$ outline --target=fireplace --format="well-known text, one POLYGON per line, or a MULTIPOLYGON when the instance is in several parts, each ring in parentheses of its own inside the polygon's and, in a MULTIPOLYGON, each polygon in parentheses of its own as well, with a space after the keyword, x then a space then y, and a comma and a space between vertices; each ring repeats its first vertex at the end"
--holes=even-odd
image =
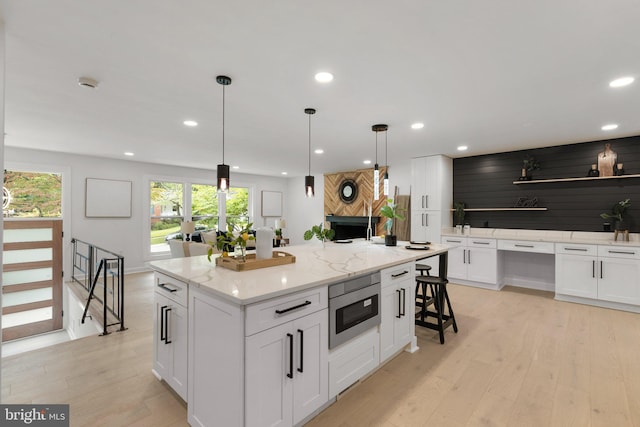
MULTIPOLYGON (((334 240, 338 240, 356 238, 366 238, 369 219, 367 216, 338 216, 330 215, 326 217, 326 221, 330 223, 331 227, 335 232, 334 240)), ((376 225, 379 221, 380 217, 371 216, 371 221, 372 235, 376 235, 376 225)))

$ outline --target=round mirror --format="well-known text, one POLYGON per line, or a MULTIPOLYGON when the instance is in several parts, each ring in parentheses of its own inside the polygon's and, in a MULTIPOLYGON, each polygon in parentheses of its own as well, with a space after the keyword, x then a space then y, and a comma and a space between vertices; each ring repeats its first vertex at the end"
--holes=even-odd
POLYGON ((350 179, 348 179, 343 181, 340 185, 339 190, 339 196, 341 200, 345 203, 352 203, 357 197, 357 186, 356 182, 350 179))

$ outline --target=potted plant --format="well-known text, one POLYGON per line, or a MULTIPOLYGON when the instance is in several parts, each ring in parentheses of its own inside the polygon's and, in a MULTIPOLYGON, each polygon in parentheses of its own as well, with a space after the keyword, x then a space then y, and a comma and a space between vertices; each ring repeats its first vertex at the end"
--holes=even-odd
MULTIPOLYGON (((247 241, 251 240, 255 240, 255 237, 250 233, 253 223, 249 223, 244 226, 234 225, 236 224, 228 224, 226 232, 221 232, 216 241, 215 246, 217 250, 221 252, 223 257, 228 256, 228 252, 238 246, 240 250, 240 256, 243 262, 246 261, 246 251, 247 241)), ((213 252, 213 248, 210 248, 208 252, 208 258, 210 262, 213 252)))
POLYGON ((532 179, 531 171, 540 169, 540 165, 539 161, 535 159, 536 158, 530 155, 523 159, 523 165, 521 171, 521 175, 519 178, 520 181, 527 181, 532 179))
POLYGON ((384 228, 387 234, 385 236, 385 246, 397 246, 397 236, 392 234, 393 220, 395 219, 404 220, 404 216, 399 213, 400 209, 397 204, 393 203, 393 199, 387 199, 387 205, 383 206, 380 211, 381 215, 387 218, 387 219, 384 225, 384 228))
POLYGON ((616 221, 615 226, 615 230, 628 230, 628 225, 624 220, 624 216, 631 203, 630 198, 620 201, 613 205, 610 213, 603 213, 599 216, 604 219, 613 219, 616 221))
POLYGON ((454 206, 454 212, 456 219, 456 231, 459 233, 463 232, 462 231, 462 227, 464 223, 465 213, 466 215, 465 208, 465 203, 463 202, 455 202, 453 206, 454 206))
POLYGON ((306 230, 304 233, 304 240, 309 240, 314 236, 324 244, 326 240, 332 240, 335 235, 335 230, 331 229, 324 229, 323 223, 312 226, 311 230, 306 230))

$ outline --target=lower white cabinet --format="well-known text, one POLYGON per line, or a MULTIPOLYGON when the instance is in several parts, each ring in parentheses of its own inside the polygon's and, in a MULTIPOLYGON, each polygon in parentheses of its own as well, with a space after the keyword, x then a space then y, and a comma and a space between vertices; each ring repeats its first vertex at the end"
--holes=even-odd
POLYGON ((459 279, 496 285, 498 276, 496 240, 492 239, 465 237, 445 237, 442 238, 442 243, 452 246, 448 255, 448 265, 447 276, 451 279, 459 279))
POLYGON ((223 301, 193 287, 189 290, 188 396, 188 421, 190 425, 203 427, 218 426, 240 427, 244 425, 244 331, 243 312, 239 306, 223 301))
POLYGON ((559 294, 633 305, 640 305, 640 248, 618 247, 607 246, 564 244, 558 244, 556 248, 556 293, 559 294))
POLYGON ((411 241, 430 242, 439 242, 441 230, 443 226, 442 221, 442 214, 440 211, 426 210, 416 210, 411 213, 411 241))
POLYGON ((289 426, 297 424, 328 401, 328 309, 324 309, 255 334, 246 338, 246 396, 245 413, 247 425, 289 426))
POLYGON ((188 318, 187 309, 174 294, 180 290, 186 292, 187 285, 161 275, 156 275, 155 280, 156 285, 154 296, 153 347, 153 369, 156 375, 163 379, 182 399, 187 400, 187 362, 188 318))
POLYGON ((381 271, 381 298, 380 311, 381 315, 380 334, 380 362, 383 362, 410 343, 412 336, 412 325, 414 321, 415 303, 415 276, 413 263, 408 263, 400 266, 387 269, 381 271))

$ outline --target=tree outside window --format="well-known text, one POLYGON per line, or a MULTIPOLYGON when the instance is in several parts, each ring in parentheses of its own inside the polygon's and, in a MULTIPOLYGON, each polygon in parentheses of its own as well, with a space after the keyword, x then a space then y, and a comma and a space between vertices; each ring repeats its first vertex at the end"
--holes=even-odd
POLYGON ((11 171, 5 170, 3 214, 5 217, 28 218, 62 218, 62 178, 61 174, 11 171))

